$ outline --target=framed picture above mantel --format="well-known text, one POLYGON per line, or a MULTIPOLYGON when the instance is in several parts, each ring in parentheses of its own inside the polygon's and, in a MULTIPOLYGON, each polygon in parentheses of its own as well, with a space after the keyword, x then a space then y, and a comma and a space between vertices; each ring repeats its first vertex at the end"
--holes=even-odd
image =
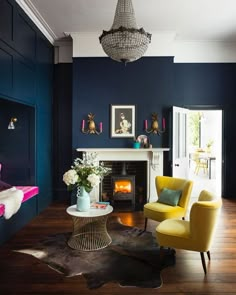
POLYGON ((126 138, 124 137, 130 138, 135 137, 135 130, 136 110, 136 106, 134 105, 111 105, 110 118, 111 137, 114 138, 126 138))

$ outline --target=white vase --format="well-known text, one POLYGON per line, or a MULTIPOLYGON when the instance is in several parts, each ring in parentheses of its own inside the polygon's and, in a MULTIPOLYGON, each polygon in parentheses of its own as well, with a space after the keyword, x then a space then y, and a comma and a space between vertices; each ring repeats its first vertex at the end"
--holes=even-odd
POLYGON ((85 212, 89 211, 90 207, 90 196, 88 192, 87 192, 83 186, 79 187, 77 187, 77 206, 76 204, 77 211, 85 212))

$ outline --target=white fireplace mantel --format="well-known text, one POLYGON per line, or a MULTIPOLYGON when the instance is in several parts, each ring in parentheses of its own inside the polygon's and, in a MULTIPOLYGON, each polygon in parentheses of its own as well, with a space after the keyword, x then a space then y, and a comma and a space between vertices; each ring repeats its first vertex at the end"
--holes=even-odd
MULTIPOLYGON (((79 148, 75 149, 79 152, 82 152, 83 156, 85 156, 90 153, 97 153, 97 161, 147 161, 147 201, 155 201, 157 197, 155 185, 155 176, 159 175, 163 175, 163 153, 169 151, 169 148, 150 148, 152 149, 146 148, 137 149, 131 148, 79 148)), ((96 190, 98 191, 94 190, 95 197, 94 198, 98 200, 99 196, 99 189, 96 190)))

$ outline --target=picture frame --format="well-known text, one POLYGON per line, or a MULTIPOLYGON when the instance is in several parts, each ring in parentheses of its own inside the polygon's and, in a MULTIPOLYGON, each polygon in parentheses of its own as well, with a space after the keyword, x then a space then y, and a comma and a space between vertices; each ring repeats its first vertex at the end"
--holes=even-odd
POLYGON ((136 113, 136 106, 134 105, 111 105, 111 116, 110 121, 111 137, 114 138, 130 138, 135 137, 135 131, 136 125, 135 127, 136 113))

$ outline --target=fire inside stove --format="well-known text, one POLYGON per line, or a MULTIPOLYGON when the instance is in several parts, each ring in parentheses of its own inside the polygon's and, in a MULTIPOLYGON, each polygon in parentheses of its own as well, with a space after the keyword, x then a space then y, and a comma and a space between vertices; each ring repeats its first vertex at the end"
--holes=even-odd
POLYGON ((132 189, 132 184, 130 180, 116 180, 114 184, 114 193, 131 193, 132 189))

